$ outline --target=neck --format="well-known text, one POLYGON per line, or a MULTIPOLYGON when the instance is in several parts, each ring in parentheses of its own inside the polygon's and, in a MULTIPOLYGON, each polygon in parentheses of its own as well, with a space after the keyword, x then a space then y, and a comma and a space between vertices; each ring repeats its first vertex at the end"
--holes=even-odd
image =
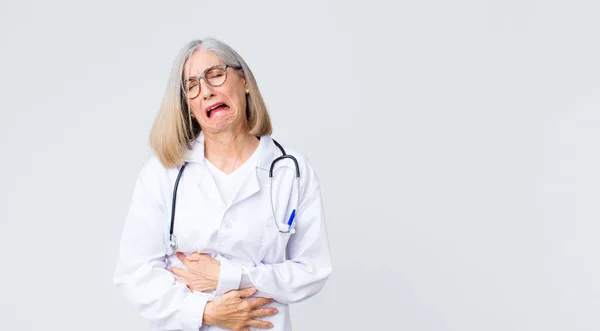
POLYGON ((248 160, 259 144, 259 140, 254 136, 244 132, 239 133, 231 132, 210 133, 204 132, 204 153, 206 158, 215 166, 225 173, 231 173, 240 166, 247 160, 248 160))

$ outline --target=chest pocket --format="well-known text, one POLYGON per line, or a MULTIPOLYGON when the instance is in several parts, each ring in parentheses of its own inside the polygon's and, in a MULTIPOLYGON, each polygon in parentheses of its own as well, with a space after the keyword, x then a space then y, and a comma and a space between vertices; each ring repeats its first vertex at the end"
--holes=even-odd
POLYGON ((280 232, 276 225, 272 216, 271 216, 266 219, 265 230, 265 236, 262 242, 261 250, 263 257, 261 262, 270 264, 283 262, 286 258, 287 245, 290 239, 293 234, 280 232))

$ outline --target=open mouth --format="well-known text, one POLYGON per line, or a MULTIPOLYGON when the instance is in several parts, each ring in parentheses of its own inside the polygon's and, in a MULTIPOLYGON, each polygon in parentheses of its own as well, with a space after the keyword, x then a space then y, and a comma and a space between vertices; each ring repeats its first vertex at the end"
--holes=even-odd
POLYGON ((206 113, 208 118, 209 118, 217 112, 223 110, 227 110, 230 108, 227 104, 223 103, 217 103, 207 108, 206 113))

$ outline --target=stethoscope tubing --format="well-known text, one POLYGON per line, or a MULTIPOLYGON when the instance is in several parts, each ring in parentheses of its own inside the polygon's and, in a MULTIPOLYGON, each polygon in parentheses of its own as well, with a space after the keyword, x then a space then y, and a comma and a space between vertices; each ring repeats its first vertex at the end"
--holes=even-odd
MULTIPOLYGON (((272 192, 273 176, 273 172, 275 164, 278 162, 285 159, 289 159, 294 162, 295 170, 295 181, 297 192, 296 196, 297 200, 296 209, 299 205, 300 189, 299 181, 300 179, 300 173, 297 159, 293 156, 286 153, 285 150, 276 140, 272 139, 275 144, 281 151, 282 155, 273 160, 271 163, 269 171, 269 195, 273 219, 280 233, 294 233, 294 225, 295 223, 297 210, 294 209, 287 224, 287 229, 282 229, 281 224, 275 216, 272 192)), ((185 168, 188 162, 184 162, 179 171, 174 186, 172 198, 172 203, 168 244, 168 249, 167 254, 172 255, 177 248, 177 240, 174 234, 174 227, 177 193, 180 179, 185 168)))

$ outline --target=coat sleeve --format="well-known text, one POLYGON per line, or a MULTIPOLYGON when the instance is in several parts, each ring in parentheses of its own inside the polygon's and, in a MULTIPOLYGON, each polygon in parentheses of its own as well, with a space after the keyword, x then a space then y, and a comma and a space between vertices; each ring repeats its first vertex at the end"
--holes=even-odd
POLYGON ((314 173, 308 168, 303 171, 309 176, 309 182, 299 206, 295 226, 295 233, 291 235, 287 245, 287 260, 281 263, 273 264, 260 264, 254 267, 242 267, 229 260, 225 260, 220 263, 222 267, 216 295, 221 295, 228 290, 254 286, 264 296, 270 297, 281 303, 289 304, 299 302, 311 297, 321 290, 332 272, 331 259, 320 187, 314 173))
POLYGON ((151 159, 144 166, 137 179, 122 233, 117 264, 114 272, 113 283, 122 290, 128 300, 140 314, 152 323, 165 330, 192 330, 196 331, 202 326, 203 312, 206 304, 210 295, 198 292, 192 292, 183 284, 175 282, 174 277, 166 268, 165 258, 166 244, 166 231, 168 227, 164 201, 161 197, 160 175, 165 174, 165 170, 156 159, 151 159))

